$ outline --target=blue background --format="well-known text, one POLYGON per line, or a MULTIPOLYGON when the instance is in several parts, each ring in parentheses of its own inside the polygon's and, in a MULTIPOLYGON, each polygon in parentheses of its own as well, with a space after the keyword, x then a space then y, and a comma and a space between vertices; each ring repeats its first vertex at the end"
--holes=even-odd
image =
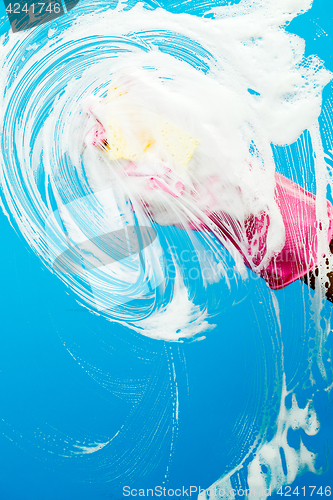
MULTIPOLYGON (((2 262, 0 380, 0 498, 14 500, 122 498, 121 487, 145 488, 162 485, 167 470, 166 486, 172 488, 194 485, 206 488, 238 464, 259 432, 268 427, 268 440, 274 433, 274 424, 278 413, 282 374, 279 338, 269 291, 263 281, 256 281, 245 300, 216 318, 217 327, 204 341, 179 345, 147 339, 123 327, 91 314, 77 304, 74 296, 58 279, 45 269, 20 235, 16 234, 5 216, 0 214, 2 244, 0 249, 2 262), (106 442, 118 433, 111 444, 96 453, 75 456, 75 444, 106 442), (177 389, 179 400, 179 422, 175 421, 174 410, 177 389)), ((277 293, 280 306, 285 369, 289 389, 294 386, 299 406, 304 406, 314 389, 306 385, 307 356, 312 334, 309 299, 302 283, 297 282, 277 293)), ((333 460, 328 450, 332 439, 332 400, 314 364, 316 387, 314 406, 321 424, 320 433, 309 438, 302 430, 288 433, 289 443, 298 448, 300 437, 308 448, 318 454, 316 466, 325 470, 322 475, 305 474, 297 478, 293 486, 318 485, 333 486, 333 460)), ((330 0, 315 0, 312 10, 292 22, 288 29, 306 39, 306 55, 315 53, 324 61, 327 68, 333 71, 332 53, 333 9, 330 0), (320 37, 320 27, 329 35, 320 37)), ((186 12, 201 15, 208 9, 203 2, 167 2, 158 4, 173 12, 186 12)), ((278 163, 279 172, 292 176, 281 153, 278 163)), ((307 189, 314 189, 314 175, 309 163, 307 189)), ((327 303, 323 317, 329 318, 332 306, 327 303)), ((326 100, 332 94, 330 84, 323 94, 326 100)), ((292 174, 301 183, 300 171, 292 174)), ((3 31, 9 28, 6 22, 3 31)))

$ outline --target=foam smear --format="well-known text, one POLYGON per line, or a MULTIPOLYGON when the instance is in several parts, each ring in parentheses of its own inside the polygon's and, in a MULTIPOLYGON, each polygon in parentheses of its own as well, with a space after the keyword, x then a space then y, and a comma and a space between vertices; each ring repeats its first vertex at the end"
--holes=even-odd
MULTIPOLYGON (((243 489, 241 495, 249 499, 264 500, 285 485, 290 485, 294 481, 298 474, 308 471, 318 474, 322 471, 315 468, 315 454, 307 450, 301 439, 299 449, 295 449, 288 444, 287 436, 289 430, 303 429, 306 434, 311 436, 316 434, 319 430, 319 423, 310 402, 303 408, 299 408, 294 394, 292 394, 292 406, 288 410, 286 406, 286 397, 292 392, 287 390, 284 375, 280 409, 276 425, 276 432, 272 440, 259 445, 254 457, 247 468, 247 487, 243 489)), ((240 488, 237 487, 237 478, 233 483, 233 478, 240 467, 233 471, 213 484, 210 488, 202 492, 199 496, 199 500, 214 500, 220 498, 234 498, 240 488)))
MULTIPOLYGON (((1 171, 3 205, 33 249, 48 266, 52 265, 51 255, 59 255, 81 230, 81 239, 90 237, 94 225, 112 230, 106 197, 95 204, 91 202, 103 189, 111 189, 116 200, 115 218, 122 214, 124 225, 135 219, 136 224, 152 224, 141 204, 148 202, 154 220, 165 225, 177 223, 187 230, 187 244, 194 252, 202 243, 192 230, 204 223, 211 232, 204 235, 205 245, 214 255, 215 274, 225 285, 223 296, 227 300, 246 276, 245 268, 234 243, 246 254, 248 245, 244 223, 247 216, 267 212, 270 218, 265 251, 259 262, 252 261, 252 268, 259 271, 284 244, 284 227, 274 195, 275 181, 274 177, 275 165, 270 144, 287 144, 295 141, 301 132, 315 123, 320 111, 322 89, 331 77, 316 56, 304 57, 304 41, 281 28, 284 23, 310 7, 309 2, 286 1, 282 5, 267 1, 241 2, 236 6, 218 9, 215 19, 204 19, 182 14, 176 15, 158 9, 151 13, 139 5, 124 13, 121 8, 79 16, 72 24, 66 24, 65 16, 59 20, 59 31, 50 31, 45 39, 46 28, 40 27, 28 33, 16 33, 3 40, 2 71, 2 118, 6 140, 1 171), (123 175, 125 161, 103 157, 85 143, 90 124, 85 111, 88 99, 106 97, 112 81, 127 78, 126 107, 139 103, 146 124, 148 116, 158 116, 169 130, 180 130, 184 136, 194 140, 188 163, 179 167, 180 151, 168 155, 155 148, 136 160, 137 175, 123 175), (51 231, 45 229, 53 213, 66 214, 65 206, 86 197, 82 210, 76 209, 72 225, 65 219, 54 224, 51 231), (236 262, 235 279, 231 284, 226 277, 228 265, 214 236, 221 240, 236 262), (207 213, 225 213, 223 230, 207 213), (147 182, 153 175, 158 189, 147 190, 147 182), (177 58, 165 46, 173 46, 177 39, 177 58)), ((145 251, 143 270, 137 267, 137 277, 133 299, 143 295, 148 299, 134 307, 127 306, 128 286, 125 264, 75 276, 58 275, 90 307, 114 319, 136 327, 138 321, 152 322, 158 339, 163 337, 162 323, 174 295, 174 283, 162 257, 152 258, 159 243, 158 239, 153 251, 145 251), (164 276, 164 289, 153 284, 158 282, 157 276, 164 276)), ((191 321, 193 310, 190 305, 180 312, 179 321, 182 326, 191 321)), ((206 300, 199 305, 200 313, 205 310, 210 296, 210 285, 205 279, 206 300)), ((103 124, 108 120, 100 105, 94 105, 93 110, 103 124)), ((197 322, 198 333, 209 326, 209 316, 205 320, 197 322)), ((182 337, 175 332, 182 329, 175 326, 173 340, 182 337)), ((184 300, 193 301, 190 291, 184 300)), ((176 281, 184 278, 176 274, 176 281)))
MULTIPOLYGON (((292 408, 286 409, 286 396, 291 393, 286 390, 285 378, 282 392, 280 412, 277 421, 277 430, 273 439, 269 442, 263 444, 258 450, 254 459, 248 467, 248 480, 249 488, 264 492, 273 492, 278 490, 281 486, 291 484, 300 472, 310 471, 314 473, 321 473, 315 467, 315 454, 307 450, 301 439, 299 449, 297 450, 289 446, 287 439, 288 430, 303 429, 306 434, 311 436, 316 434, 319 430, 319 423, 309 401, 305 408, 299 408, 294 394, 292 394, 292 408), (268 469, 268 473, 264 474, 262 472, 263 465, 268 469), (285 465, 283 462, 282 455, 285 457, 285 465)), ((258 498, 265 499, 265 494, 258 498)))
POLYGON ((109 444, 110 440, 106 442, 100 443, 92 443, 87 446, 79 445, 73 445, 76 451, 72 451, 73 456, 74 455, 78 455, 89 454, 94 453, 102 449, 109 444))
MULTIPOLYGON (((275 165, 271 144, 284 146, 293 143, 305 129, 310 130, 316 161, 318 187, 317 216, 322 225, 318 231, 320 252, 324 252, 327 224, 325 181, 326 173, 317 121, 321 110, 322 90, 332 77, 316 55, 305 57, 305 41, 284 30, 285 23, 312 7, 309 0, 244 0, 235 5, 215 9, 215 19, 144 9, 142 4, 124 12, 121 6, 111 11, 106 3, 98 12, 90 12, 88 3, 76 19, 63 15, 52 29, 42 26, 26 32, 2 36, 0 119, 3 127, 0 175, 2 208, 44 264, 62 280, 90 310, 153 338, 176 341, 194 337, 214 327, 213 316, 224 303, 232 308, 236 291, 246 284, 247 273, 239 251, 249 251, 244 222, 248 216, 268 213, 267 245, 260 262, 252 262, 252 268, 258 272, 284 245, 284 226, 275 196, 275 165), (54 261, 71 246, 76 248, 86 240, 96 240, 100 235, 136 225, 153 227, 160 232, 157 239, 142 252, 118 262, 65 274, 54 268, 54 261), (107 132, 112 158, 86 140, 92 130, 91 112, 107 132), (198 279, 192 279, 174 244, 177 237, 180 248, 197 256, 198 279), (120 104, 105 104, 114 81, 120 82, 124 93, 120 104), (132 136, 130 146, 123 144, 122 157, 117 156, 111 139, 132 136), (233 257, 234 280, 228 278, 228 261, 221 242, 233 257), (173 143, 176 130, 187 142, 186 152, 173 143), (183 229, 182 236, 156 227, 177 224, 183 229), (223 228, 210 216, 213 211, 225 214, 223 228), (210 275, 202 276, 209 259, 210 275), (135 125, 143 122, 148 126, 142 130, 135 125), (160 130, 163 141, 151 132, 160 130), (220 285, 218 293, 214 292, 218 280, 220 285), (167 252, 173 265, 167 263, 167 252)), ((314 472, 314 457, 302 444, 298 451, 287 444, 287 429, 301 427, 310 435, 317 433, 318 423, 310 406, 300 410, 295 399, 290 410, 285 407, 286 389, 284 385, 276 434, 272 441, 261 444, 248 470, 249 487, 274 489, 293 480, 305 468, 314 472), (288 472, 283 469, 280 449, 284 452, 288 472), (271 475, 262 473, 261 465, 266 465, 271 475)), ((215 485, 229 487, 233 480, 230 474, 215 485)), ((93 258, 98 260, 101 248, 90 248, 93 258)), ((275 310, 278 315, 278 302, 273 298, 275 310)))

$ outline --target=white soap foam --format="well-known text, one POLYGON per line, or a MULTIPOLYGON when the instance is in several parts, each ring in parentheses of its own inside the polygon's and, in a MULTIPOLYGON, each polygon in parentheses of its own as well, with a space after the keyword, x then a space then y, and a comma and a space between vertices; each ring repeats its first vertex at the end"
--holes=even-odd
MULTIPOLYGON (((240 494, 247 499, 264 500, 285 485, 290 485, 294 481, 298 474, 310 471, 316 474, 322 473, 321 469, 316 469, 315 464, 316 455, 308 450, 300 439, 300 449, 293 448, 288 442, 288 430, 303 429, 306 434, 312 436, 318 433, 320 425, 312 405, 312 401, 308 401, 307 405, 303 408, 299 408, 295 394, 287 390, 284 374, 280 409, 276 425, 276 432, 273 438, 269 441, 264 440, 262 444, 258 446, 253 459, 247 467, 247 484, 240 494), (286 397, 292 393, 292 405, 289 410, 286 406, 286 397)), ((237 472, 245 465, 241 464, 238 467, 224 476, 199 495, 198 500, 216 500, 220 498, 234 498, 241 488, 237 484, 237 472)))
MULTIPOLYGON (((316 56, 304 57, 304 40, 283 30, 284 23, 311 7, 308 1, 287 1, 282 4, 262 0, 216 9, 216 19, 205 19, 183 14, 174 14, 158 9, 151 13, 139 5, 123 13, 121 6, 115 10, 83 15, 42 43, 34 32, 10 34, 3 53, 3 72, 2 87, 5 97, 2 103, 9 149, 16 143, 17 158, 6 158, 1 174, 3 190, 7 205, 22 233, 42 259, 49 261, 45 243, 45 222, 52 212, 49 192, 59 207, 91 192, 111 187, 115 194, 119 209, 123 212, 128 200, 144 199, 143 178, 124 178, 91 148, 83 147, 87 121, 83 111, 88 96, 104 96, 111 81, 119 76, 130 75, 132 81, 129 97, 144 108, 156 113, 197 139, 199 144, 187 170, 171 172, 186 185, 184 196, 176 198, 161 190, 151 193, 149 199, 155 219, 162 224, 178 222, 188 229, 190 221, 197 223, 204 221, 232 254, 242 276, 246 276, 244 265, 230 240, 235 239, 246 253, 244 221, 249 214, 258 214, 264 210, 270 214, 266 256, 259 265, 258 270, 284 245, 284 231, 281 216, 274 198, 274 162, 270 144, 288 144, 294 141, 306 127, 315 126, 320 110, 322 89, 331 77, 316 56), (202 51, 201 64, 206 66, 205 73, 157 48, 157 42, 149 44, 143 37, 146 32, 160 29, 170 33, 170 42, 177 36, 178 44, 202 51), (207 208, 222 211, 233 219, 225 221, 228 237, 207 217, 207 208), (102 50, 76 64, 72 51, 85 51, 83 40, 89 40, 102 50), (17 69, 18 78, 12 82, 12 65, 17 47, 29 48, 27 59, 17 69), (30 88, 20 122, 13 128, 17 114, 15 106, 26 94, 26 85, 30 88), (36 184, 39 179, 41 158, 44 168, 46 199, 42 199, 36 184), (124 37, 123 52, 115 51, 120 42, 109 37, 124 37), (190 193, 194 183, 198 195, 195 200, 190 193), (144 40, 141 47, 134 46, 133 39, 144 40), (51 110, 43 116, 42 111, 53 102, 51 110), (20 192, 20 175, 25 186, 24 192, 20 192), (58 68, 44 75, 44 68, 58 68), (35 148, 30 153, 30 144, 33 139, 35 148)), ((64 281, 75 289, 86 301, 88 294, 85 285, 78 284, 73 277, 61 276, 64 281)), ((108 315, 132 323, 137 319, 127 311, 117 314, 110 306, 108 315)), ((134 211, 139 222, 146 224, 147 218, 137 202, 134 211)), ((206 239, 225 269, 225 263, 210 235, 206 239)), ((150 319, 154 323, 164 315, 150 307, 150 319)), ((79 215, 81 228, 89 225, 89 213, 79 215)), ((190 321, 190 307, 183 309, 182 325, 190 321)), ((127 295, 127 283, 120 278, 118 285, 127 295)), ((56 236, 66 244, 66 236, 60 233, 56 236)), ((146 271, 153 265, 146 260, 146 271)), ((225 280, 226 272, 219 274, 225 280)), ((103 216, 103 203, 99 211, 103 216)))

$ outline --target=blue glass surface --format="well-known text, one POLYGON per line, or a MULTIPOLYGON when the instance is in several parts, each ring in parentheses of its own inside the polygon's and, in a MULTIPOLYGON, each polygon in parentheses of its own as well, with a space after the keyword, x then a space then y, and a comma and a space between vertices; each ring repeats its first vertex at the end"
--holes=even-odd
MULTIPOLYGON (((159 485, 174 488, 197 486, 205 489, 245 459, 245 466, 254 456, 247 454, 257 435, 266 428, 268 441, 273 435, 279 408, 283 368, 290 388, 294 388, 299 406, 303 407, 314 391, 307 383, 308 350, 313 332, 310 301, 302 283, 298 281, 276 293, 280 305, 281 337, 277 334, 278 326, 270 292, 264 281, 252 279, 244 300, 220 313, 215 320, 217 326, 203 341, 179 344, 149 339, 122 326, 90 313, 78 305, 74 294, 47 270, 4 215, 0 213, 2 267, 0 361, 0 498, 11 500, 123 499, 123 487, 152 488, 159 485), (77 453, 86 447, 86 451, 108 441, 106 446, 93 453, 77 453), (283 339, 284 367, 280 362, 283 339), (179 419, 174 415, 178 403, 179 419)), ((316 436, 307 436, 301 429, 288 433, 289 445, 299 448, 300 438, 308 449, 318 454, 316 468, 323 467, 322 475, 305 472, 295 480, 293 487, 333 486, 333 460, 328 447, 333 441, 332 398, 314 363, 316 382, 314 406, 322 428, 316 436)), ((332 71, 333 10, 331 0, 314 0, 312 9, 292 22, 288 29, 306 40, 306 54, 316 53, 332 71), (319 36, 321 27, 328 36, 319 36)), ((187 12, 194 15, 205 15, 211 5, 200 1, 184 2, 148 2, 149 8, 161 7, 174 12, 187 12)), ((274 149, 278 170, 302 184, 301 170, 291 173, 281 151, 274 149)), ((314 190, 314 173, 309 160, 307 189, 314 190)), ((330 322, 332 304, 326 303, 322 317, 330 322)), ((324 91, 324 103, 333 94, 330 83, 324 91)), ((4 22, 3 32, 9 29, 9 22, 4 22)), ((328 352, 333 342, 330 337, 327 343, 328 352)), ((136 2, 129 1, 128 9, 136 2)))

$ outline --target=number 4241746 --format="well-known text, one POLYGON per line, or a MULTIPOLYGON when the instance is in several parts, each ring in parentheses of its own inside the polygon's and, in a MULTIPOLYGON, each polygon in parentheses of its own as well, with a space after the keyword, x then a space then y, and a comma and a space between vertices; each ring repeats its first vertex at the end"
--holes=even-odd
POLYGON ((52 12, 56 13, 60 13, 61 9, 61 3, 45 3, 41 2, 39 3, 33 3, 29 5, 29 8, 27 3, 23 4, 17 3, 10 3, 7 7, 5 12, 12 14, 29 13, 30 8, 33 14, 40 14, 44 12, 52 13, 52 12))
POLYGON ((280 488, 277 492, 278 495, 286 497, 297 496, 301 496, 305 497, 318 495, 321 496, 331 496, 331 486, 322 487, 324 486, 317 487, 319 486, 306 486, 300 487, 296 486, 293 490, 290 486, 286 486, 280 488))

